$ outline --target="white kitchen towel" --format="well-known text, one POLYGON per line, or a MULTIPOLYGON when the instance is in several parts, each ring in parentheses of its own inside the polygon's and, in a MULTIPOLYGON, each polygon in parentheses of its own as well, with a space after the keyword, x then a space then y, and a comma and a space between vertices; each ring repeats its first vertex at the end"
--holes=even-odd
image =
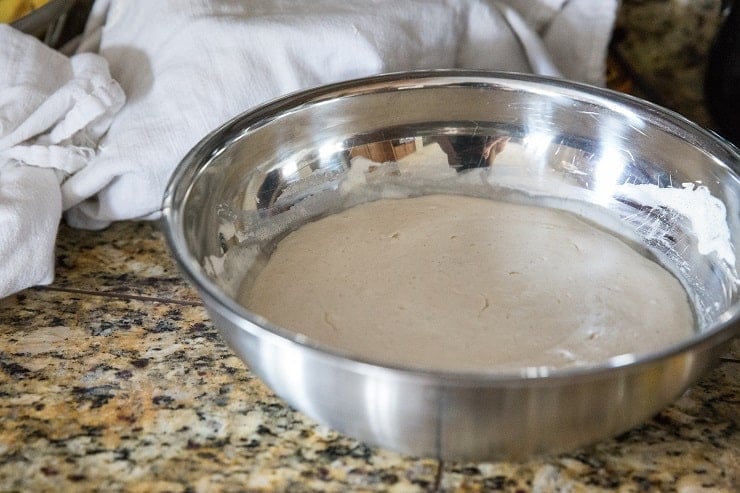
POLYGON ((122 106, 125 97, 121 88, 110 76, 105 59, 96 54, 82 54, 69 58, 49 48, 36 39, 0 23, 0 152, 0 298, 29 286, 49 283, 53 278, 55 236, 62 213, 61 180, 84 167, 95 154, 99 138, 107 129, 113 115, 122 106))
POLYGON ((60 213, 73 226, 97 229, 117 220, 158 217, 164 188, 179 160, 205 134, 239 113, 279 95, 325 83, 391 71, 436 68, 465 68, 544 73, 595 84, 603 84, 606 50, 619 0, 281 0, 96 0, 77 54, 70 59, 5 26, 0 26, 0 176, 0 298, 30 285, 50 282, 53 274, 53 249, 60 213))
POLYGON ((100 228, 115 220, 159 217, 161 197, 169 176, 183 155, 206 133, 237 114, 276 96, 324 83, 390 71, 452 67, 554 73, 551 63, 534 63, 527 57, 546 52, 566 78, 598 84, 603 82, 606 51, 618 0, 331 0, 254 0, 247 2, 223 0, 97 0, 82 48, 96 50, 109 61, 112 73, 126 91, 128 102, 114 121, 97 157, 63 184, 63 195, 67 221, 77 227, 100 228))

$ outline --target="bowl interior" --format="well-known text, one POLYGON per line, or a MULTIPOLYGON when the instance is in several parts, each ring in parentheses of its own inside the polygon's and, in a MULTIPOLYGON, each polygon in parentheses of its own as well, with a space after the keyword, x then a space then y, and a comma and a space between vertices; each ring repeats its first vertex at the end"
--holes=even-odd
POLYGON ((673 272, 686 289, 695 309, 697 337, 722 328, 731 337, 737 330, 739 303, 736 253, 740 239, 740 180, 737 173, 740 161, 735 148, 679 116, 624 95, 577 84, 522 75, 467 72, 422 72, 382 76, 328 86, 283 98, 241 116, 209 135, 187 156, 173 178, 165 200, 165 210, 176 255, 202 293, 233 315, 249 319, 290 340, 298 340, 295 334, 269 325, 234 302, 239 288, 260 269, 281 237, 304 223, 366 201, 387 197, 407 197, 433 193, 459 194, 543 205, 576 213, 621 236, 673 272))

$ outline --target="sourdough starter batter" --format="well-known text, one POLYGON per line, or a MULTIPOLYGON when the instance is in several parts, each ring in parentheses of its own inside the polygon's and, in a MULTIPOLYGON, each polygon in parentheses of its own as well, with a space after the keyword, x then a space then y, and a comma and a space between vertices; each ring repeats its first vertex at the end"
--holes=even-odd
POLYGON ((693 315, 684 289, 670 273, 614 237, 567 213, 544 208, 460 196, 438 195, 407 199, 390 199, 364 204, 305 225, 283 238, 253 287, 244 293, 242 301, 248 308, 272 321, 323 343, 375 361, 456 370, 496 370, 535 366, 557 367, 600 363, 617 354, 647 352, 689 337, 693 330, 693 315))

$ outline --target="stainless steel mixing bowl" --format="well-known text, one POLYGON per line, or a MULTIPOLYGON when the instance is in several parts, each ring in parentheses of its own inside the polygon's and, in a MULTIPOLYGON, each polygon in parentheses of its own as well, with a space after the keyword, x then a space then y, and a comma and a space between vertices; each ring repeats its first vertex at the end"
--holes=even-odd
POLYGON ((649 418, 676 398, 714 364, 740 329, 740 307, 734 255, 740 241, 740 156, 735 148, 676 114, 625 95, 565 81, 524 75, 453 71, 434 71, 387 75, 335 84, 284 97, 237 117, 203 139, 180 163, 163 198, 164 227, 170 248, 186 276, 196 286, 212 318, 234 351, 283 399, 316 420, 355 438, 414 455, 454 459, 522 458, 534 454, 563 451, 619 433, 649 418), (386 364, 342 352, 275 325, 242 307, 235 299, 240 282, 263 263, 276 239, 306 221, 376 197, 438 193, 457 193, 515 200, 535 197, 542 203, 585 215, 633 240, 680 278, 696 308, 697 334, 681 343, 651 353, 618 355, 596 366, 557 369, 533 367, 510 373, 435 370, 386 364))

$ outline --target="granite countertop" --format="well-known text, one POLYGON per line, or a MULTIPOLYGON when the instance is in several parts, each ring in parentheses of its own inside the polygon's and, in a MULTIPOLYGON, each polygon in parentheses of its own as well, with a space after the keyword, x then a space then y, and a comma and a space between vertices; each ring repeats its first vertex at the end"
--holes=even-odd
POLYGON ((233 491, 244 490, 323 491, 370 490, 393 491, 551 491, 559 488, 570 491, 618 490, 623 491, 734 491, 739 487, 740 440, 738 406, 740 399, 740 345, 736 343, 723 362, 676 402, 647 423, 613 439, 565 454, 519 463, 455 463, 413 458, 365 445, 318 425, 274 396, 226 347, 192 288, 181 279, 167 253, 157 222, 119 223, 102 232, 77 231, 61 226, 57 258, 57 278, 51 286, 31 289, 0 301, 0 491, 233 491))
POLYGON ((615 27, 612 53, 629 72, 635 94, 675 111, 703 126, 712 128, 712 122, 704 103, 703 85, 708 52, 722 19, 722 0, 622 0, 615 27))
MULTIPOLYGON (((736 340, 719 365, 670 406, 649 421, 621 435, 569 453, 533 459, 529 462, 458 463, 408 457, 357 442, 322 426, 287 406, 259 381, 227 347, 211 323, 197 294, 180 276, 168 254, 157 222, 122 222, 100 232, 77 231, 62 225, 58 238, 56 279, 52 285, 24 291, 0 301, 0 492, 9 491, 349 491, 643 491, 728 492, 740 490, 740 341, 736 340)), ((718 2, 658 1, 624 1, 621 22, 645 9, 700 3, 710 18, 718 2)), ((700 88, 692 86, 690 96, 670 95, 701 116, 700 88)), ((635 48, 619 45, 620 58, 631 69, 641 68, 629 55, 635 48)), ((622 41, 648 38, 631 32, 622 41)))

